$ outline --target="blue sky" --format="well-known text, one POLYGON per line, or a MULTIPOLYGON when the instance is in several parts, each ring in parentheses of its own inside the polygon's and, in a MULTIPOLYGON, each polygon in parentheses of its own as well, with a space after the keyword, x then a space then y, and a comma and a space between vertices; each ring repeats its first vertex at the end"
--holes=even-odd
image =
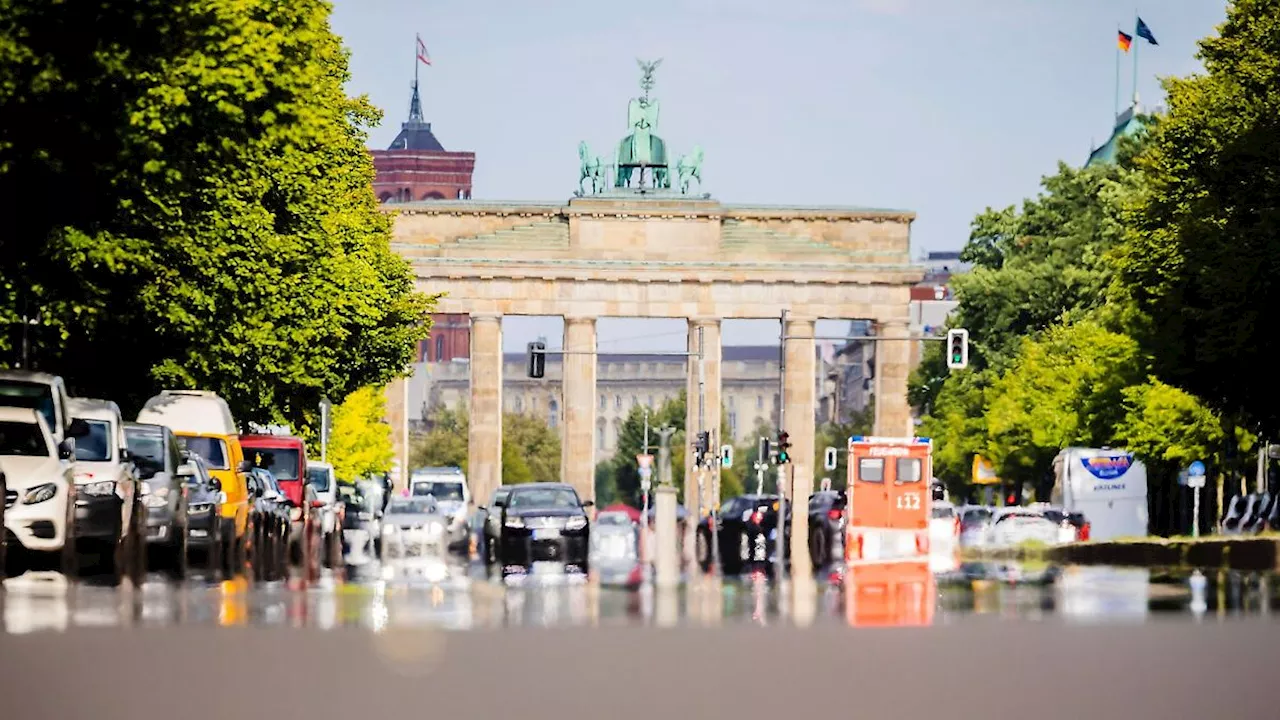
MULTIPOLYGON (((662 103, 658 132, 678 155, 703 146, 705 190, 729 203, 822 204, 911 209, 919 215, 912 229, 913 251, 957 249, 966 241, 970 219, 987 206, 1006 206, 1036 192, 1039 180, 1062 160, 1079 165, 1109 133, 1115 99, 1116 26, 1132 32, 1135 8, 1159 40, 1159 48, 1134 40, 1140 53, 1138 87, 1144 106, 1161 101, 1158 77, 1199 72, 1195 43, 1225 18, 1225 0, 1144 0, 1135 7, 1108 0, 665 0, 647 2, 470 0, 334 0, 333 26, 351 51, 352 94, 367 94, 387 115, 369 139, 372 147, 386 147, 407 114, 416 32, 422 34, 434 63, 421 69, 424 112, 445 148, 477 152, 474 198, 564 201, 576 187, 579 140, 605 156, 626 132, 626 101, 639 93, 636 58, 663 58, 653 93, 662 103)), ((601 346, 616 350, 682 347, 681 321, 603 322, 601 346)), ((513 317, 504 326, 507 346, 519 349, 540 333, 557 342, 559 321, 513 317)), ((775 342, 778 323, 743 321, 725 325, 725 343, 775 342)), ((1122 66, 1122 94, 1131 94, 1131 55, 1122 66)))

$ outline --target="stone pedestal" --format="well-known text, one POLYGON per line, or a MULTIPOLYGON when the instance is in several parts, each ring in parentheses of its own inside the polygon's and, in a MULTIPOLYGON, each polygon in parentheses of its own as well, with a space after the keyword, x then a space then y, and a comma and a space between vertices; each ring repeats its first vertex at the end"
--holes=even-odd
POLYGON ((676 497, 677 493, 673 486, 659 486, 654 494, 655 512, 654 529, 655 558, 654 556, 655 585, 659 588, 673 588, 679 584, 680 577, 677 548, 676 497))
POLYGON ((501 317, 496 315, 471 315, 470 386, 468 464, 467 473, 473 497, 479 502, 486 502, 495 488, 502 484, 502 367, 503 363, 501 317))
POLYGON ((881 323, 881 337, 892 339, 877 342, 876 355, 877 421, 875 431, 876 436, 895 437, 913 437, 915 433, 907 398, 908 378, 910 371, 910 342, 905 340, 908 336, 908 324, 904 321, 889 321, 881 323))
POLYGON ((581 498, 594 500, 595 441, 596 389, 596 318, 565 317, 562 401, 564 413, 561 470, 562 480, 574 486, 581 498))
MULTIPOLYGON (((700 517, 718 502, 720 470, 718 464, 704 472, 694 467, 695 455, 692 448, 699 432, 705 430, 711 433, 709 450, 716 453, 721 442, 721 335, 720 320, 700 318, 688 320, 688 350, 690 354, 688 365, 685 459, 685 473, 684 504, 691 517, 700 517), (703 352, 703 407, 701 416, 706 420, 700 423, 699 400, 699 360, 696 354, 699 350, 699 329, 701 329, 703 352), (698 490, 700 476, 702 481, 702 493, 699 499, 698 490)), ((696 524, 691 522, 687 526, 684 545, 687 562, 694 562, 696 524)))
POLYGON ((785 358, 786 366, 784 378, 785 412, 784 430, 790 434, 791 449, 791 472, 792 493, 787 500, 793 504, 789 549, 793 575, 806 577, 812 573, 808 544, 808 522, 807 507, 812 490, 815 452, 816 372, 815 322, 811 319, 787 320, 784 335, 792 339, 785 340, 785 358))

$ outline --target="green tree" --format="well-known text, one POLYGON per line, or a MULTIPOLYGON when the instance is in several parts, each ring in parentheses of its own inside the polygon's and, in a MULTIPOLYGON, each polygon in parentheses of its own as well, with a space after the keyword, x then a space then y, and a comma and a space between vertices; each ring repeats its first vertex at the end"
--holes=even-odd
POLYGON ((983 453, 1007 482, 1042 482, 1053 458, 1063 448, 1071 446, 1094 446, 1109 443, 1124 416, 1124 389, 1143 380, 1143 364, 1135 341, 1126 335, 1110 332, 1091 320, 1053 326, 1037 340, 1025 340, 1010 369, 986 389, 987 439, 983 453))
POLYGON ((385 421, 385 397, 380 388, 366 387, 355 391, 334 409, 328 448, 328 456, 334 467, 335 473, 340 480, 352 481, 360 477, 389 472, 394 455, 390 427, 385 421))
POLYGON ((846 423, 828 423, 819 427, 816 434, 814 467, 822 476, 831 478, 833 489, 842 490, 847 487, 848 478, 847 457, 850 437, 874 435, 875 408, 874 399, 859 413, 855 413, 846 423), (825 450, 828 446, 836 448, 836 469, 829 471, 825 470, 825 450))
POLYGON ((1162 380, 1206 399, 1224 414, 1242 416, 1271 434, 1280 429, 1280 406, 1260 389, 1273 376, 1280 340, 1270 329, 1274 308, 1280 307, 1280 130, 1280 0, 1234 0, 1217 35, 1201 40, 1199 54, 1205 74, 1165 80, 1169 111, 1152 129, 1149 146, 1137 161, 1148 182, 1126 216, 1130 229, 1126 242, 1116 253, 1120 270, 1117 288, 1142 311, 1134 330, 1162 380))
MULTIPOLYGON (((561 443, 557 434, 538 417, 516 413, 503 413, 502 482, 509 485, 536 482, 560 482, 561 443)), ((469 434, 469 417, 465 410, 439 408, 430 416, 428 431, 411 442, 411 467, 438 466, 457 466, 466 471, 469 434)))
MULTIPOLYGON (((0 324, 12 329, 21 315, 41 318, 31 337, 34 365, 64 374, 76 394, 114 398, 129 414, 160 387, 199 387, 221 393, 241 422, 284 422, 313 435, 321 397, 345 397, 363 386, 384 384, 403 370, 426 330, 431 299, 415 292, 408 266, 389 249, 389 219, 376 207, 365 130, 379 115, 363 98, 349 99, 342 88, 349 76, 345 50, 328 25, 330 5, 319 0, 140 1, 136 2, 11 0, 0 7, 0 196, 24 214, 0 239, 0 324)), ((15 344, 11 333, 0 340, 0 353, 11 362, 15 344)))
POLYGON ((410 468, 429 467, 459 467, 465 472, 467 468, 469 419, 466 410, 456 410, 445 407, 436 409, 429 418, 427 432, 414 438, 411 443, 410 452, 410 468))

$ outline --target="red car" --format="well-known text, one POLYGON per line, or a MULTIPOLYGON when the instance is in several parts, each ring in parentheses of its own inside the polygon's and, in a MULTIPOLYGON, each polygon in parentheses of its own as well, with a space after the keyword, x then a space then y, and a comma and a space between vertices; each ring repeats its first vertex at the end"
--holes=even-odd
POLYGON ((289 556, 292 564, 301 565, 304 558, 311 558, 313 549, 319 545, 312 537, 319 526, 313 522, 312 503, 306 492, 307 457, 304 440, 296 437, 285 435, 246 434, 239 437, 246 458, 255 465, 271 472, 290 501, 290 525, 289 556))

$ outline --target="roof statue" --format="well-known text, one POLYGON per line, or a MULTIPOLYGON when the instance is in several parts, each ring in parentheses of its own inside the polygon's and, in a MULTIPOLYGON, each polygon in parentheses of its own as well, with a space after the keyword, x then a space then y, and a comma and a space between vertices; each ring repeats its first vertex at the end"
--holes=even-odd
POLYGON ((668 154, 665 141, 656 134, 659 117, 660 103, 651 95, 655 83, 654 74, 663 61, 659 59, 651 61, 637 60, 641 74, 640 85, 642 96, 629 100, 627 117, 630 133, 619 142, 612 164, 605 163, 599 156, 592 156, 586 142, 579 143, 580 173, 578 195, 584 195, 583 181, 591 180, 591 194, 605 193, 611 184, 613 192, 659 193, 672 191, 673 174, 679 177, 680 193, 688 193, 690 181, 695 179, 701 188, 702 149, 696 146, 691 154, 674 163, 668 154), (613 175, 611 183, 609 176, 611 170, 613 175))

